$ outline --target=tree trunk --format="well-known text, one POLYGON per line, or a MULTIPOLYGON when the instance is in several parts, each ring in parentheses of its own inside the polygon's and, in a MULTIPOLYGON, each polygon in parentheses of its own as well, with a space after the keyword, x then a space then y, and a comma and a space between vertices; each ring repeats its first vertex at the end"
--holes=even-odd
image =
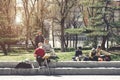
POLYGON ((7 51, 10 52, 12 51, 10 45, 11 44, 7 44, 7 51))
POLYGON ((65 46, 65 50, 67 50, 68 46, 68 42, 69 40, 68 39, 69 35, 67 33, 66 35, 65 46))
POLYGON ((97 46, 97 42, 98 44, 97 39, 97 37, 95 35, 93 42, 93 47, 96 48, 97 46))
MULTIPOLYGON (((106 29, 107 33, 109 29, 109 23, 107 19, 107 16, 104 12, 103 19, 106 25, 107 31, 106 29)), ((105 50, 105 44, 107 40, 108 36, 107 34, 107 36, 103 36, 103 38, 101 46, 102 49, 105 50)), ((107 0, 105 7, 105 13, 107 10, 108 4, 109 2, 107 0)))
POLYGON ((29 37, 28 32, 29 34, 28 30, 28 26, 27 25, 26 35, 25 46, 25 47, 28 52, 28 47, 29 41, 28 43, 29 37))
POLYGON ((65 45, 64 33, 64 23, 65 19, 63 19, 65 18, 61 19, 61 51, 64 52, 65 52, 65 48, 64 43, 65 45))
POLYGON ((44 28, 44 21, 42 20, 41 24, 40 28, 41 26, 41 30, 43 34, 44 35, 45 35, 44 28))
POLYGON ((28 52, 28 47, 29 41, 28 43, 29 37, 29 26, 27 26, 26 35, 25 46, 25 47, 28 52))
POLYGON ((107 51, 109 47, 109 38, 107 38, 107 51))
POLYGON ((52 37, 53 43, 53 47, 55 47, 55 44, 54 35, 52 31, 52 37))
POLYGON ((2 50, 4 54, 4 55, 8 55, 7 48, 6 50, 6 45, 4 44, 2 45, 1 46, 2 50))
POLYGON ((70 33, 70 40, 69 38, 70 46, 71 47, 72 47, 71 40, 72 35, 70 33))
POLYGON ((76 36, 75 47, 77 49, 78 37, 77 33, 75 36, 76 36))
POLYGON ((26 39, 25 43, 25 47, 28 52, 28 39, 26 39))
POLYGON ((103 38, 101 46, 102 49, 105 50, 105 45, 107 38, 107 36, 103 36, 102 38, 103 38))
POLYGON ((34 48, 35 50, 36 46, 33 40, 30 38, 30 40, 32 44, 32 45, 34 48))
POLYGON ((54 29, 53 18, 52 20, 52 37, 53 43, 53 47, 55 47, 54 35, 54 29))
POLYGON ((75 39, 73 35, 73 48, 75 48, 75 39))

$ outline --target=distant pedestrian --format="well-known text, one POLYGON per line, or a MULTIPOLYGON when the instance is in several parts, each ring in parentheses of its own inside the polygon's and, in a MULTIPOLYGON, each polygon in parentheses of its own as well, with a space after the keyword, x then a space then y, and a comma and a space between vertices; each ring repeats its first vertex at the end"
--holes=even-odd
POLYGON ((35 43, 36 49, 38 46, 39 41, 40 42, 44 43, 44 38, 41 31, 39 31, 37 36, 35 38, 35 43))

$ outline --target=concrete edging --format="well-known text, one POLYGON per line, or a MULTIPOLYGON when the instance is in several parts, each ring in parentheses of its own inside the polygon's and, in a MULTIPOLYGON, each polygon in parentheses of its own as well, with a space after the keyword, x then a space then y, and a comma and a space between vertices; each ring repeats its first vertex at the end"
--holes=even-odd
MULTIPOLYGON (((118 67, 119 69, 120 65, 120 61, 104 61, 100 62, 94 61, 82 61, 78 62, 72 61, 68 61, 64 62, 52 62, 48 65, 51 67, 73 67, 80 68, 85 67, 83 68, 88 67, 92 67, 90 68, 97 67, 118 67)), ((20 62, 0 62, 0 68, 13 68, 20 62)), ((38 66, 37 62, 29 62, 34 65, 35 68, 39 67, 38 66)))
MULTIPOLYGON (((109 69, 98 68, 100 69, 94 68, 91 69, 89 68, 90 69, 86 68, 88 69, 84 68, 80 69, 82 68, 76 69, 78 68, 72 69, 62 69, 58 68, 60 69, 55 68, 51 68, 50 70, 50 74, 53 75, 120 75, 120 68, 118 69, 114 68, 114 69, 107 68, 109 69)), ((49 71, 48 73, 49 70, 47 68, 43 69, 17 69, 8 68, 4 69, 0 69, 0 75, 49 75, 49 71)))
POLYGON ((39 69, 38 66, 37 62, 29 62, 35 66, 35 68, 27 69, 17 69, 13 68, 20 62, 0 62, 0 75, 49 75, 49 70, 50 72, 50 74, 53 75, 120 75, 120 61, 111 61, 107 62, 101 61, 103 62, 92 61, 88 61, 84 62, 86 61, 76 62, 71 61, 68 61, 64 62, 53 62, 49 64, 50 68, 48 69, 49 68, 45 68, 39 69))

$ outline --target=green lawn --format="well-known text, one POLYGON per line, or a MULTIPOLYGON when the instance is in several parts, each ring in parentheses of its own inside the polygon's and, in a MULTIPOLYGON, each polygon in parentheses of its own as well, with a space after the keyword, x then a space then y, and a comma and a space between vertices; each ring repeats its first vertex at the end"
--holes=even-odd
MULTIPOLYGON (((34 51, 33 50, 29 52, 28 52, 24 50, 16 50, 18 51, 10 52, 8 56, 4 56, 3 53, 0 53, 0 61, 24 61, 26 59, 30 59, 28 60, 34 61, 35 59, 34 54, 33 56, 34 51)), ((57 56, 59 57, 59 61, 71 61, 73 56, 74 56, 75 53, 73 52, 56 52, 57 56)), ((86 53, 86 51, 83 51, 83 53, 86 53)), ((88 52, 88 51, 87 50, 87 52, 88 52)))
POLYGON ((36 59, 35 58, 33 54, 33 52, 29 52, 22 50, 23 51, 14 52, 10 52, 9 55, 5 56, 4 57, 3 53, 0 53, 0 61, 25 61, 23 60, 28 59, 32 61, 36 59))
MULTIPOLYGON (((34 61, 35 59, 34 54, 33 56, 34 51, 32 50, 29 52, 28 52, 24 50, 16 50, 18 51, 10 52, 8 56, 4 56, 3 53, 0 53, 0 62, 4 61, 2 62, 7 61, 24 61, 25 59, 29 59, 30 61, 34 61)), ((73 56, 74 56, 75 52, 74 51, 72 52, 56 52, 56 53, 59 58, 58 62, 59 61, 71 61, 73 56)), ((113 55, 111 56, 113 61, 118 61, 119 60, 120 62, 120 55, 116 54, 118 55, 113 55)), ((89 52, 89 50, 83 50, 83 54, 88 54, 89 52)), ((114 51, 114 53, 115 53, 115 52, 114 51)), ((119 52, 118 51, 118 53, 119 53, 119 52)))

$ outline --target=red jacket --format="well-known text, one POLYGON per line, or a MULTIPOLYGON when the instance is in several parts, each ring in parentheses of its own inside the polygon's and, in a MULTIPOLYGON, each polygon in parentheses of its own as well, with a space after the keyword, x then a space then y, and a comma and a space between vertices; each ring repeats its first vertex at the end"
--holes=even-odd
POLYGON ((38 48, 36 49, 34 55, 35 53, 36 57, 38 56, 42 57, 46 54, 45 53, 44 49, 40 48, 38 48))

